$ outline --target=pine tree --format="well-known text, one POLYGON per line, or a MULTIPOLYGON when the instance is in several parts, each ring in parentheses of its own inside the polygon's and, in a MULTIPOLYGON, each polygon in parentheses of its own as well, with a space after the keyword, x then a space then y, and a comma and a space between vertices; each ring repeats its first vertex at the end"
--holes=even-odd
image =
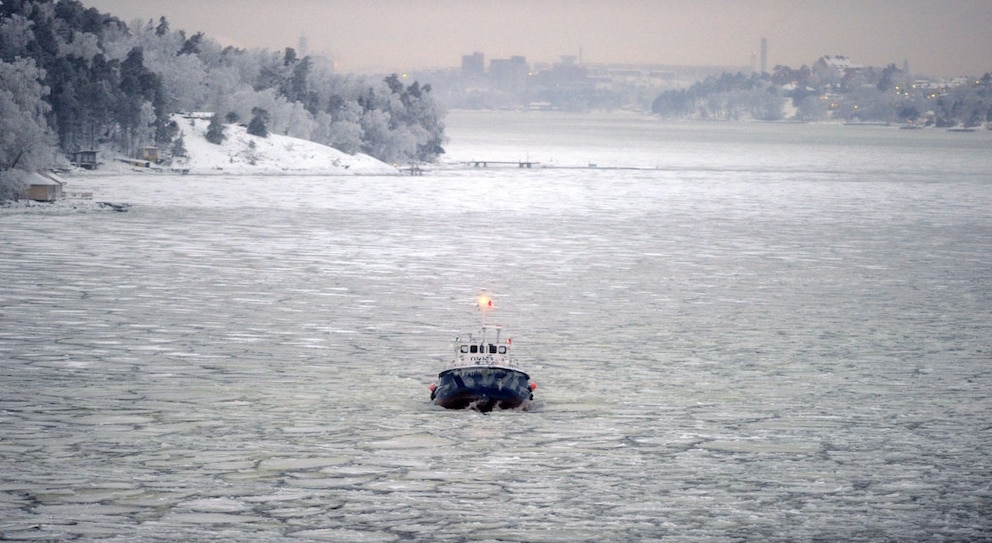
POLYGON ((177 139, 175 139, 172 145, 171 153, 173 157, 178 157, 182 158, 187 156, 187 151, 185 147, 184 138, 181 134, 177 139))
POLYGON ((221 122, 220 115, 215 113, 211 118, 204 138, 209 142, 218 145, 222 143, 226 137, 224 133, 224 126, 221 122))
POLYGON ((161 16, 159 21, 159 25, 155 28, 155 34, 160 37, 165 36, 169 31, 169 25, 165 17, 161 16))
POLYGON ((270 119, 268 111, 262 108, 255 107, 252 110, 253 117, 247 128, 248 135, 249 134, 265 138, 268 136, 267 125, 270 119))

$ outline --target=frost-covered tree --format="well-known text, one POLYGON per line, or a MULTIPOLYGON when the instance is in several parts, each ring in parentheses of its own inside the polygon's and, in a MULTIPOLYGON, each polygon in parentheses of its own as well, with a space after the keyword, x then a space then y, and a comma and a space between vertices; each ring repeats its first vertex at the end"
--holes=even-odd
POLYGON ((16 197, 21 175, 16 171, 27 172, 51 164, 52 148, 45 115, 50 108, 44 99, 49 90, 41 83, 46 74, 35 65, 33 60, 19 59, 11 63, 0 61, 0 146, 0 201, 16 197))
POLYGON ((397 152, 390 140, 390 114, 386 111, 375 109, 368 109, 362 116, 360 125, 363 132, 363 142, 361 146, 361 151, 372 156, 381 158, 379 160, 392 161, 398 157, 397 152))
POLYGON ((358 105, 362 107, 363 151, 381 160, 392 162, 414 160, 431 161, 443 152, 442 144, 444 126, 441 120, 444 111, 433 98, 429 84, 422 88, 417 81, 405 87, 397 75, 393 74, 378 84, 371 86, 357 98, 358 105))
POLYGON ((183 54, 169 50, 160 50, 153 52, 145 52, 145 64, 148 70, 158 75, 161 79, 164 95, 168 97, 168 101, 171 108, 178 111, 194 111, 203 105, 210 91, 210 76, 197 55, 183 54))
MULTIPOLYGON (((179 53, 181 55, 188 55, 199 56, 201 49, 201 44, 203 44, 205 36, 203 32, 198 32, 188 39, 185 39, 179 53)), ((186 33, 180 32, 180 35, 184 37, 186 33)))
POLYGON ((170 128, 170 114, 180 111, 231 112, 255 122, 254 130, 289 135, 329 144, 350 153, 364 150, 383 160, 431 160, 443 152, 444 112, 426 85, 409 85, 396 75, 377 82, 362 76, 336 74, 330 62, 299 55, 291 47, 279 52, 223 47, 198 32, 188 39, 183 30, 172 30, 166 18, 134 20, 129 25, 74 0, 4 0, 0 5, 0 59, 10 63, 16 58, 30 58, 47 75, 44 83, 51 91, 44 99, 51 107, 46 117, 64 151, 110 146, 126 154, 151 142, 166 149, 177 135, 170 128), (264 118, 251 113, 255 109, 268 112, 264 118))
POLYGON ((268 116, 264 121, 267 133, 276 133, 306 139, 310 139, 314 126, 313 116, 298 102, 289 102, 274 89, 254 90, 247 86, 243 86, 229 97, 225 102, 238 117, 251 121, 256 115, 254 110, 259 109, 265 110, 268 116))
MULTIPOLYGON (((779 120, 782 116, 782 109, 785 100, 767 76, 723 73, 719 76, 712 76, 696 83, 687 89, 676 89, 663 92, 652 103, 652 111, 656 114, 667 117, 691 117, 704 119, 737 120, 748 118, 767 120, 779 120)), ((788 80, 791 76, 785 73, 783 67, 777 67, 774 77, 788 80)))
POLYGON ((28 18, 18 13, 0 16, 0 59, 13 59, 24 54, 35 40, 34 34, 32 30, 33 22, 28 18))
POLYGON ((362 116, 362 109, 356 101, 342 101, 342 105, 335 108, 333 116, 328 114, 328 118, 323 125, 326 129, 320 141, 346 153, 353 154, 361 152, 364 133, 361 122, 362 116))
POLYGON ((184 137, 180 134, 173 142, 171 146, 171 152, 172 156, 178 158, 187 157, 188 153, 185 144, 184 137))
POLYGON ((779 95, 775 87, 766 87, 753 89, 745 94, 745 106, 751 118, 766 121, 776 121, 783 119, 783 107, 786 100, 779 95))

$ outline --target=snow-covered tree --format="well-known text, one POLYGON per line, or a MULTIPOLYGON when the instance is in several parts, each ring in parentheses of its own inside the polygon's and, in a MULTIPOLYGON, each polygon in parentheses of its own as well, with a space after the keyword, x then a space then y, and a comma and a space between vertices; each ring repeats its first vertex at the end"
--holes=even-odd
POLYGON ((172 156, 178 158, 187 157, 188 153, 185 144, 184 136, 180 134, 173 142, 170 149, 172 156))
POLYGON ((53 149, 50 143, 50 136, 45 117, 50 108, 44 99, 49 90, 41 83, 46 74, 35 65, 34 60, 18 59, 13 62, 0 62, 0 158, 0 200, 16 197, 16 192, 19 188, 19 175, 13 170, 32 171, 51 163, 53 149))
POLYGON ((15 13, 0 18, 0 58, 11 59, 24 54, 28 47, 35 39, 34 33, 31 28, 33 24, 31 20, 20 14, 15 13))
POLYGON ((318 141, 349 154, 361 152, 363 135, 364 134, 361 122, 362 116, 362 109, 355 100, 347 101, 342 100, 340 106, 336 107, 334 115, 326 114, 325 121, 321 126, 325 129, 322 136, 318 141))
POLYGON ((222 143, 226 137, 224 133, 224 126, 220 119, 220 115, 215 113, 211 118, 204 138, 209 142, 218 145, 222 143))
POLYGON ((267 125, 270 118, 268 111, 262 108, 255 107, 252 111, 252 119, 249 123, 247 129, 247 133, 253 135, 265 138, 268 137, 268 130, 267 125))
POLYGON ((128 53, 126 60, 120 64, 120 82, 119 87, 123 94, 123 99, 117 104, 116 117, 123 134, 122 142, 126 153, 131 154, 140 146, 152 143, 157 139, 156 134, 158 129, 163 127, 166 120, 165 99, 160 77, 147 69, 144 63, 143 48, 136 47, 128 53))
POLYGON ((336 74, 328 61, 298 55, 291 47, 279 52, 222 47, 199 32, 188 38, 183 30, 173 30, 165 18, 136 20, 128 24, 84 5, 78 0, 11 0, 0 4, 0 59, 31 58, 44 73, 50 93, 43 99, 52 107, 46 116, 63 150, 70 151, 108 145, 127 154, 148 143, 167 148, 177 135, 170 127, 169 114, 179 111, 209 111, 254 120, 254 128, 330 144, 347 152, 365 151, 385 161, 429 160, 443 153, 443 110, 431 94, 429 85, 410 84, 395 75, 376 81, 360 76, 336 74), (263 119, 250 113, 262 109, 269 114, 263 119))

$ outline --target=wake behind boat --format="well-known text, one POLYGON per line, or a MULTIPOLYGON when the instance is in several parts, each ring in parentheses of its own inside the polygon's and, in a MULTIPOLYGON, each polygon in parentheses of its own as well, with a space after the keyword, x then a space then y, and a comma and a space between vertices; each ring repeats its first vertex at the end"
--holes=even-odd
POLYGON ((483 322, 479 336, 469 334, 455 338, 452 362, 438 375, 438 382, 431 385, 431 402, 447 409, 464 409, 469 408, 482 412, 488 412, 494 409, 527 409, 532 399, 536 385, 511 356, 512 339, 500 339, 501 330, 499 326, 491 327, 485 323, 485 314, 493 308, 492 299, 483 292, 476 301, 483 316, 483 322))

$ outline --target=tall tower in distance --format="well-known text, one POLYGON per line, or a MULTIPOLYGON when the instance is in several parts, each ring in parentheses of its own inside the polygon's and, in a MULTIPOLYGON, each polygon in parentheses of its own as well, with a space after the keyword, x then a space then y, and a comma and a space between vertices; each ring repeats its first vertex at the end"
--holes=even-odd
POLYGON ((760 64, 761 74, 767 73, 767 39, 763 37, 761 39, 760 60, 760 64))
POLYGON ((297 51, 299 58, 307 57, 310 53, 308 40, 305 34, 301 33, 298 40, 298 44, 297 51))

